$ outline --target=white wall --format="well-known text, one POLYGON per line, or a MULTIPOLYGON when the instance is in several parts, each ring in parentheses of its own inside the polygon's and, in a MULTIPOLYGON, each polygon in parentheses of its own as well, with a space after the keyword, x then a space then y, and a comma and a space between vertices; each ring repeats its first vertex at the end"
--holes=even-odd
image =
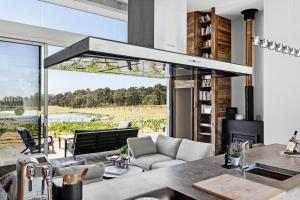
MULTIPOLYGON (((263 117, 263 59, 262 49, 258 48, 253 48, 253 54, 254 76, 253 74, 254 82, 254 116, 259 115, 263 117)), ((232 21, 232 62, 245 65, 246 56, 245 43, 245 23, 242 14, 241 17, 232 21)), ((245 115, 245 77, 233 77, 232 80, 232 107, 237 107, 239 113, 245 115)), ((264 31, 264 13, 261 11, 256 14, 255 20, 253 24, 254 30, 254 34, 262 36, 264 31)))
MULTIPOLYGON (((232 20, 232 49, 232 62, 234 63, 241 64, 245 64, 245 29, 243 17, 242 16, 236 20, 232 20)), ((245 77, 241 76, 237 77, 233 77, 232 80, 232 107, 237 107, 238 109, 238 113, 243 114, 245 117, 245 77)))
MULTIPOLYGON (((265 143, 286 143, 295 129, 300 129, 300 58, 293 57, 272 51, 264 50, 264 100, 265 141, 265 143)), ((266 38, 280 42, 300 48, 300 24, 298 20, 300 19, 300 0, 264 0, 265 19, 264 34, 266 38)))

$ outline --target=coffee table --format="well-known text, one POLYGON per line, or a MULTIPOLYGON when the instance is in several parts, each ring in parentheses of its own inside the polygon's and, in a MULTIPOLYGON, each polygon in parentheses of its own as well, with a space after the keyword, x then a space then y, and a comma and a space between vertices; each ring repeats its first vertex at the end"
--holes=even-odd
POLYGON ((110 179, 126 176, 139 174, 145 171, 144 170, 144 169, 138 166, 130 164, 126 172, 119 175, 109 173, 105 172, 110 169, 117 169, 115 165, 105 167, 105 171, 103 177, 105 179, 110 179))

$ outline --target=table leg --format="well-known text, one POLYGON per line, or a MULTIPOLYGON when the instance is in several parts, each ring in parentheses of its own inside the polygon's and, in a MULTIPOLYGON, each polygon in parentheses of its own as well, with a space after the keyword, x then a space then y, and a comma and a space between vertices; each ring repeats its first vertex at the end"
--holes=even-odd
POLYGON ((67 154, 67 139, 64 140, 64 146, 65 144, 64 149, 65 147, 64 151, 65 149, 65 155, 64 155, 66 158, 67 154))
POLYGON ((61 149, 61 138, 59 136, 59 149, 61 149))

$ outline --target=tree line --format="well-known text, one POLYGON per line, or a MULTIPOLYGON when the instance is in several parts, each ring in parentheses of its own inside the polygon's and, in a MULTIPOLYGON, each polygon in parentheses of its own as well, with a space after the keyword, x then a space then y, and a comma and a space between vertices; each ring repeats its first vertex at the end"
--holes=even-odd
POLYGON ((167 97, 167 87, 160 84, 158 84, 153 87, 131 87, 127 89, 119 89, 113 90, 109 88, 100 88, 92 91, 89 89, 81 90, 77 90, 73 92, 68 92, 61 94, 49 95, 49 105, 56 106, 77 108, 94 107, 104 106, 109 105, 128 106, 139 105, 165 105, 167 97))

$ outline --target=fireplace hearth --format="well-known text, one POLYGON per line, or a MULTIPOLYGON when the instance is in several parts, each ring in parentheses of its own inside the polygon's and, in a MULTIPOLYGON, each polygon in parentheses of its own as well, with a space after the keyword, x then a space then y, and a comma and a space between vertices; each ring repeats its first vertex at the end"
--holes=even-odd
POLYGON ((263 122, 261 121, 249 121, 229 120, 224 120, 223 122, 223 126, 222 131, 223 129, 222 138, 222 151, 224 152, 226 151, 226 147, 232 143, 233 142, 242 142, 248 140, 251 148, 252 144, 263 143, 264 143, 264 131, 263 122))

